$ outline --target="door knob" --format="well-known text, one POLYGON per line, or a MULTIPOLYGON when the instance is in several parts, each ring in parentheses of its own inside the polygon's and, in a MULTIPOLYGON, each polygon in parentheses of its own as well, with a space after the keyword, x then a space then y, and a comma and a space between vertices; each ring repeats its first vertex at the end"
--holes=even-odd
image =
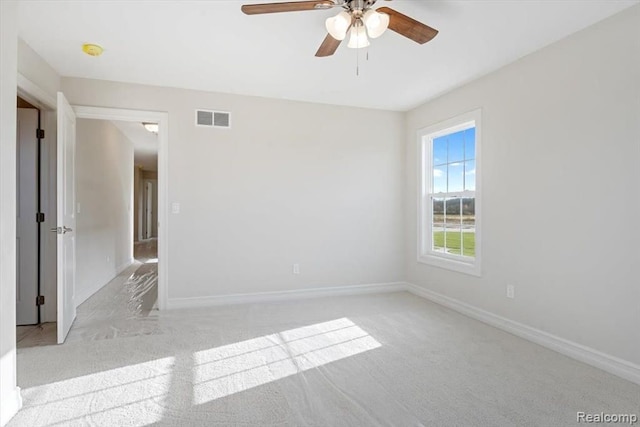
POLYGON ((51 228, 50 231, 59 234, 65 234, 68 232, 70 232, 74 230, 63 225, 63 227, 59 227, 51 228))

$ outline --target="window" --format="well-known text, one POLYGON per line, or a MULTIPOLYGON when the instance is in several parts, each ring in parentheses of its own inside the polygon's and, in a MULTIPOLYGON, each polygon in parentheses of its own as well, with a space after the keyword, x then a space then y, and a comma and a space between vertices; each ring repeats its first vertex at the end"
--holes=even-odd
POLYGON ((436 266, 479 276, 480 272, 480 150, 480 111, 478 110, 421 130, 418 135, 420 154, 420 195, 419 242, 418 261, 436 266))

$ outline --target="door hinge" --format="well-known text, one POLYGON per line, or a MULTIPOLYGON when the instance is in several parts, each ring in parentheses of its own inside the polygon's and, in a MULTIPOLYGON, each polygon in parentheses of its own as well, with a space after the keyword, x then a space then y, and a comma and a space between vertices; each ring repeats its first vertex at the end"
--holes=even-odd
POLYGON ((44 129, 37 129, 37 138, 40 139, 44 139, 45 137, 45 133, 44 129))
POLYGON ((36 219, 37 223, 41 223, 45 222, 45 214, 40 212, 36 214, 36 219))
POLYGON ((45 303, 45 297, 42 295, 38 296, 37 295, 36 301, 36 305, 39 306, 44 305, 45 303))

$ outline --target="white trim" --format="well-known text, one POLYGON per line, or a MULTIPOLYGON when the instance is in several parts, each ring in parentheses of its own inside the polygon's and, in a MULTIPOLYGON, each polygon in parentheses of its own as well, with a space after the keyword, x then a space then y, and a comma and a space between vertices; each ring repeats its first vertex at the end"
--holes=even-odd
MULTIPOLYGON (((417 130, 417 185, 417 231, 417 262, 480 277, 482 273, 481 263, 482 255, 482 208, 482 187, 481 179, 482 171, 481 158, 482 136, 482 112, 480 108, 417 130), (476 134, 476 152, 475 156, 476 170, 480 172, 476 174, 476 187, 474 192, 475 202, 475 256, 471 258, 460 255, 455 255, 440 253, 431 249, 431 233, 426 232, 431 228, 432 218, 432 208, 426 205, 431 205, 431 196, 439 196, 424 192, 426 188, 432 189, 432 166, 431 155, 425 156, 424 148, 426 136, 431 141, 437 137, 447 134, 471 128, 475 126, 476 134)), ((466 191, 455 193, 449 193, 445 195, 466 195, 466 191)))
POLYGON ((29 102, 36 101, 36 103, 40 103, 50 109, 57 110, 57 103, 56 98, 50 95, 44 90, 36 84, 20 73, 17 73, 17 80, 18 94, 22 96, 27 95, 29 102))
POLYGON ((479 118, 479 110, 474 110, 474 111, 466 113, 426 127, 420 130, 426 135, 428 134, 432 139, 458 132, 470 129, 476 126, 476 123, 479 118))
POLYGON ((110 279, 106 281, 98 281, 86 291, 81 294, 76 295, 74 301, 77 307, 83 303, 100 290, 105 286, 116 278, 132 265, 134 264, 135 260, 132 258, 126 261, 116 268, 116 274, 110 279))
POLYGON ((640 365, 615 357, 591 348, 497 315, 452 298, 437 293, 411 283, 406 283, 406 289, 413 294, 426 299, 462 314, 547 348, 635 383, 640 385, 640 365))
POLYGON ((0 401, 0 426, 5 426, 22 407, 22 400, 20 391, 20 387, 16 387, 9 393, 3 395, 0 401))
POLYGON ((433 255, 419 255, 417 261, 420 263, 469 275, 479 277, 481 277, 481 269, 477 263, 465 262, 463 257, 461 256, 444 253, 436 253, 433 255))
POLYGON ((168 246, 169 214, 168 191, 168 173, 169 169, 168 160, 168 113, 163 112, 84 106, 73 106, 77 118, 88 119, 113 120, 141 122, 155 122, 159 124, 158 139, 159 143, 158 158, 158 261, 158 294, 157 305, 159 310, 167 309, 168 291, 168 271, 169 255, 168 246))
POLYGON ((325 297, 358 295, 378 293, 400 292, 406 290, 406 284, 403 282, 392 282, 390 283, 384 283, 340 286, 336 287, 316 288, 297 290, 224 295, 203 297, 181 298, 172 298, 168 300, 168 309, 178 309, 243 304, 273 302, 325 297))
POLYGON ((124 262, 116 268, 116 277, 119 275, 132 265, 134 264, 135 260, 134 258, 130 258, 124 262))

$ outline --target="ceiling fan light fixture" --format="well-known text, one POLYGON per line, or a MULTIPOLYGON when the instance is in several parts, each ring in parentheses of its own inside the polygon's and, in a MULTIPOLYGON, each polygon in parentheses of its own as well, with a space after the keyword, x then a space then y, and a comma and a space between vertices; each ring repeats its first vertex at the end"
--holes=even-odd
POLYGON ((363 21, 368 33, 369 37, 373 39, 380 37, 387 29, 389 25, 390 19, 389 15, 384 13, 380 13, 370 8, 363 16, 363 21))
POLYGON ((351 24, 352 19, 350 14, 345 11, 341 11, 337 16, 331 17, 326 20, 326 28, 329 33, 335 39, 340 41, 344 39, 351 24))
POLYGON ((350 34, 350 39, 348 44, 348 48, 356 49, 368 47, 370 44, 365 27, 359 19, 351 29, 350 34))

